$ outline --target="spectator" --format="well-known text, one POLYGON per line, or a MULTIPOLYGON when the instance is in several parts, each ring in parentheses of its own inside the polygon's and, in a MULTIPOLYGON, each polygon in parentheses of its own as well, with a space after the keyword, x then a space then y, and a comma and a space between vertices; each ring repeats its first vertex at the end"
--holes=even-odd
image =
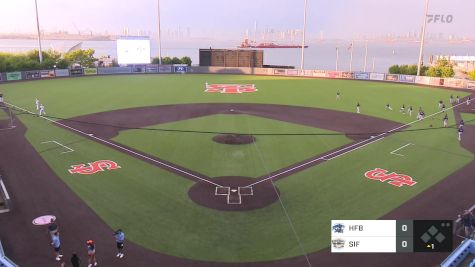
POLYGON ((124 246, 125 236, 124 232, 120 229, 119 228, 116 232, 115 230, 114 236, 115 238, 118 251, 116 257, 123 258, 124 256, 123 250, 124 246))
POLYGON ((51 217, 50 223, 48 227, 48 231, 49 231, 51 237, 53 237, 54 234, 58 232, 59 232, 59 228, 54 219, 52 218, 51 217))
POLYGON ((460 216, 464 229, 465 237, 468 238, 470 237, 472 230, 472 225, 474 221, 473 218, 471 211, 467 210, 465 210, 463 214, 460 216))
POLYGON ((60 261, 63 255, 60 254, 61 246, 60 242, 59 233, 57 232, 55 233, 54 233, 52 237, 51 244, 54 249, 56 257, 56 261, 60 261))
POLYGON ((73 267, 79 267, 80 265, 80 259, 75 252, 74 254, 73 252, 71 259, 71 263, 73 267))
POLYGON ((88 267, 97 266, 98 264, 96 258, 96 254, 94 241, 93 240, 89 240, 86 242, 87 246, 88 262, 88 267))

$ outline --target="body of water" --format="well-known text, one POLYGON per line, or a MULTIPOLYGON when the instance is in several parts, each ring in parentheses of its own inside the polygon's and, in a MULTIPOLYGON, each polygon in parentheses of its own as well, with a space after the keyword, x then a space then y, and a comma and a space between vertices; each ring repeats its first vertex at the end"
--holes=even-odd
MULTIPOLYGON (((394 64, 417 64, 419 52, 419 44, 415 42, 411 43, 407 42, 381 43, 368 42, 368 55, 366 65, 366 71, 372 71, 374 58, 374 72, 387 72, 389 67, 394 64)), ((347 49, 350 41, 329 41, 323 42, 308 43, 309 48, 305 49, 305 69, 317 69, 334 70, 336 66, 336 47, 339 46, 339 70, 346 71, 350 69, 350 51, 347 49)), ((179 57, 187 56, 191 57, 194 65, 199 65, 199 48, 235 48, 240 42, 224 41, 220 42, 214 41, 186 41, 162 42, 162 56, 179 57)), ((424 62, 427 63, 430 55, 456 55, 463 56, 468 55, 475 56, 475 43, 454 43, 426 42, 424 62)), ((264 49, 264 64, 271 65, 288 65, 300 68, 301 49, 264 49)), ((0 51, 11 52, 22 52, 38 48, 38 42, 34 40, 6 39, 0 39, 0 51)), ((109 55, 116 58, 116 41, 82 41, 82 49, 93 48, 96 52, 96 57, 109 55)), ((365 42, 355 42, 353 48, 353 56, 352 71, 364 71, 365 42)), ((53 49, 64 52, 81 41, 71 40, 42 40, 43 49, 53 49)), ((152 56, 156 56, 158 52, 158 46, 156 41, 152 40, 151 45, 152 56)))

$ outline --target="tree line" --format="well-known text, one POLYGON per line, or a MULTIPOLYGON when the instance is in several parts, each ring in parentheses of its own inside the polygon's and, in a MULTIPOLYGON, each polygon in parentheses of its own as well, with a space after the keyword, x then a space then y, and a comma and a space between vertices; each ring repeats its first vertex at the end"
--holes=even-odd
MULTIPOLYGON (((81 49, 65 53, 61 53, 51 49, 42 52, 42 63, 39 62, 39 50, 33 50, 23 53, 12 53, 0 52, 0 72, 26 71, 30 70, 49 69, 55 69, 53 68, 64 69, 74 67, 87 67, 85 68, 95 67, 101 64, 102 59, 99 59, 94 56, 96 50, 92 49, 81 49)), ((173 57, 174 58, 166 57, 162 57, 162 64, 186 64, 191 67, 192 61, 190 57, 185 56, 181 58, 173 57)), ((158 58, 153 58, 152 63, 157 65, 159 61, 158 58)), ((114 66, 118 66, 117 62, 113 59, 112 64, 114 66)))
MULTIPOLYGON (((436 64, 430 67, 426 66, 422 66, 421 71, 421 75, 433 77, 449 78, 454 77, 455 74, 453 66, 447 59, 441 59, 436 62, 436 64)), ((413 65, 392 65, 389 69, 389 74, 394 74, 417 75, 417 65, 415 64, 413 65)), ((468 78, 475 81, 475 69, 467 73, 468 78)))

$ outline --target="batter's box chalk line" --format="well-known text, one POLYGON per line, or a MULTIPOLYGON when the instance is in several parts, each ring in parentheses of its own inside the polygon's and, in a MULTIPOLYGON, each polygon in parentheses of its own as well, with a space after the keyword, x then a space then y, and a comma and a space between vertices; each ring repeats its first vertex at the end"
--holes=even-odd
POLYGON ((231 188, 231 187, 216 186, 215 189, 215 195, 218 196, 226 196, 227 198, 227 204, 233 205, 237 205, 242 204, 242 196, 249 196, 253 195, 253 188, 248 186, 244 187, 231 188))

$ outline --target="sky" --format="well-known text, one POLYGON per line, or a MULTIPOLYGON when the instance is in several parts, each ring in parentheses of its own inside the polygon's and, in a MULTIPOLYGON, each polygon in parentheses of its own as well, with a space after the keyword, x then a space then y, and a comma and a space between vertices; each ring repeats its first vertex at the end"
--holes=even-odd
MULTIPOLYGON (((213 38, 242 38, 248 28, 252 34, 255 21, 259 31, 268 28, 281 30, 302 28, 303 20, 304 0, 164 0, 160 0, 162 31, 190 28, 192 37, 213 38)), ((423 19, 425 0, 308 0, 307 27, 307 35, 310 39, 319 37, 322 31, 325 38, 352 38, 358 35, 404 34, 420 30, 423 19)), ((133 33, 142 30, 156 32, 157 24, 157 0, 83 0, 79 1, 57 0, 37 0, 40 18, 41 29, 48 31, 68 30, 69 32, 86 31, 117 33, 122 33, 125 26, 133 33)), ((451 15, 453 19, 452 23, 428 23, 428 33, 442 33, 446 35, 452 34, 475 38, 475 29, 473 25, 473 10, 475 10, 475 0, 430 0, 429 14, 446 16, 451 15)), ((36 27, 34 0, 0 0, 0 33, 20 32, 25 33, 35 33, 36 27)))

